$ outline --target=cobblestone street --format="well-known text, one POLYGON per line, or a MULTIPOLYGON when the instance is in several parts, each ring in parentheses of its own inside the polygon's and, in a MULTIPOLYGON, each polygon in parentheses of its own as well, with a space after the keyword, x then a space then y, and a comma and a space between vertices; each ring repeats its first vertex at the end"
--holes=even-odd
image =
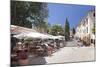
MULTIPOLYGON (((88 47, 84 47, 83 45, 83 47, 79 47, 79 45, 77 48, 77 43, 79 43, 75 40, 74 40, 67 42, 66 47, 62 48, 56 52, 51 55, 53 56, 42 57, 38 57, 32 58, 32 57, 28 59, 30 59, 29 63, 32 64, 47 64, 60 63, 64 63, 67 62, 65 63, 69 62, 67 63, 72 62, 89 61, 94 61, 95 59, 95 55, 94 57, 95 53, 95 48, 92 46, 88 47)), ((80 44, 82 44, 81 42, 80 44)))

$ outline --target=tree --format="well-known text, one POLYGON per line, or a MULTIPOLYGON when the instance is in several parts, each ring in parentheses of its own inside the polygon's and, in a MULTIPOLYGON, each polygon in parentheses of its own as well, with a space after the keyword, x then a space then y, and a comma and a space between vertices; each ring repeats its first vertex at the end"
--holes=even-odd
POLYGON ((92 29, 92 33, 95 34, 96 30, 95 26, 95 22, 92 29))
POLYGON ((53 25, 51 29, 51 34, 54 35, 62 35, 63 33, 64 32, 62 27, 60 26, 62 25, 55 24, 57 25, 53 25))
POLYGON ((65 40, 67 41, 69 39, 70 31, 69 23, 67 18, 66 17, 65 28, 65 40))
POLYGON ((47 33, 50 34, 51 32, 51 24, 49 23, 46 25, 48 26, 47 29, 47 33))
POLYGON ((31 27, 31 24, 30 26, 29 23, 32 24, 29 22, 27 22, 29 21, 25 19, 29 16, 28 13, 28 9, 25 8, 28 8, 28 3, 24 2, 16 1, 11 1, 11 24, 25 27, 27 25, 27 27, 31 27), (28 24, 27 24, 27 23, 28 23, 28 24))
POLYGON ((72 31, 73 35, 75 35, 75 28, 73 28, 72 31))
POLYGON ((40 27, 40 24, 44 23, 44 19, 48 17, 48 13, 47 4, 45 3, 32 2, 20 1, 11 1, 11 24, 20 26, 27 27, 31 28, 32 26, 32 24, 37 27, 40 27))
POLYGON ((39 27, 38 27, 40 32, 43 33, 47 33, 48 27, 48 23, 44 21, 45 22, 40 23, 39 27))
POLYGON ((92 32, 94 35, 96 30, 95 27, 92 28, 92 32))

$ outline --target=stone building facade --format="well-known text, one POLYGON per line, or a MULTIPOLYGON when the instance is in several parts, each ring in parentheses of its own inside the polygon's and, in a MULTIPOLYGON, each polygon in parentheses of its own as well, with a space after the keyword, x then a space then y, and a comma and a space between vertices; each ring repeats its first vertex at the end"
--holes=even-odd
POLYGON ((82 19, 76 28, 76 32, 75 36, 81 40, 87 43, 87 40, 90 45, 92 40, 93 42, 94 40, 93 44, 95 41, 95 33, 94 35, 93 30, 95 27, 95 11, 89 11, 85 17, 83 18, 82 19))

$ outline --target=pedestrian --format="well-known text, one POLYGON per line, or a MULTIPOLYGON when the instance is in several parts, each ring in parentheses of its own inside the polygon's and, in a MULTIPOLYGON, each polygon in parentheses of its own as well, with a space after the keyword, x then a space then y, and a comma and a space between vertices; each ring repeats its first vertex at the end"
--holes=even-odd
POLYGON ((18 40, 15 36, 14 38, 14 34, 12 34, 11 37, 11 53, 13 53, 13 50, 16 45, 16 44, 18 41, 18 40))
MULTIPOLYGON (((28 50, 23 48, 21 47, 23 46, 20 46, 17 52, 18 62, 19 65, 28 65, 28 53, 27 55, 28 50)), ((18 45, 22 45, 22 43, 18 43, 18 45)))
POLYGON ((51 44, 48 44, 48 55, 51 56, 53 52, 53 48, 49 45, 51 44))
POLYGON ((56 45, 58 50, 60 47, 60 42, 57 38, 56 41, 56 45))

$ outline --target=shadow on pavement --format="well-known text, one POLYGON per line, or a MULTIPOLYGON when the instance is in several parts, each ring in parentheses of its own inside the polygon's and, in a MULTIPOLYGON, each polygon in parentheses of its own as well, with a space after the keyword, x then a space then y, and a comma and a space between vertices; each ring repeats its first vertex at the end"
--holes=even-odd
POLYGON ((36 58, 31 57, 30 59, 29 57, 29 65, 41 65, 46 64, 46 61, 44 57, 34 57, 36 58))

